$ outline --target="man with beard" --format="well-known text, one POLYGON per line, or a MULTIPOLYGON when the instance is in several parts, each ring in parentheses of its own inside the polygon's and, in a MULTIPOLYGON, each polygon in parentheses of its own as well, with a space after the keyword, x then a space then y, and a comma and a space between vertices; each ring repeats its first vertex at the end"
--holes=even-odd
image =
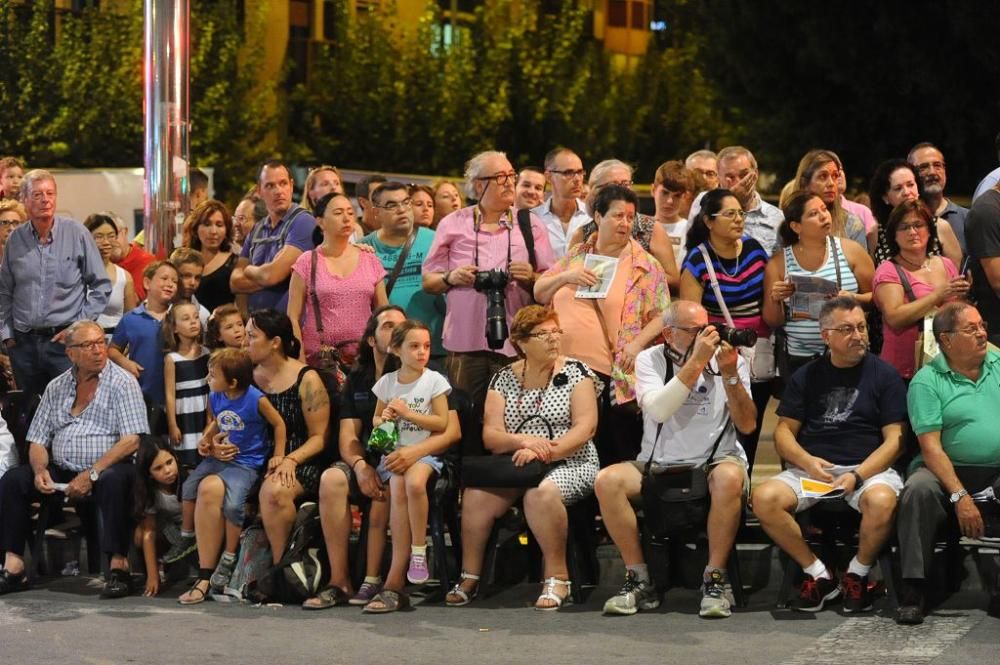
POLYGON ((832 298, 823 305, 819 318, 822 336, 830 352, 804 365, 790 377, 777 412, 780 420, 774 431, 775 449, 786 464, 785 470, 753 491, 752 506, 764 530, 806 573, 799 595, 789 604, 793 610, 817 612, 844 593, 844 612, 870 611, 874 599, 868 587, 868 572, 891 532, 898 495, 904 483, 891 466, 903 451, 903 429, 906 418, 906 388, 896 369, 869 352, 865 314, 858 302, 849 296, 832 298), (843 490, 843 499, 862 515, 857 553, 851 560, 841 586, 837 584, 830 571, 805 542, 794 514, 812 507, 819 499, 806 497, 803 485, 814 479, 843 490))
POLYGON ((947 182, 946 164, 942 152, 931 143, 924 142, 916 144, 910 151, 907 159, 916 169, 923 185, 923 199, 930 209, 938 217, 947 221, 954 231, 963 253, 967 253, 965 234, 965 223, 969 210, 956 204, 945 197, 944 192, 947 182))

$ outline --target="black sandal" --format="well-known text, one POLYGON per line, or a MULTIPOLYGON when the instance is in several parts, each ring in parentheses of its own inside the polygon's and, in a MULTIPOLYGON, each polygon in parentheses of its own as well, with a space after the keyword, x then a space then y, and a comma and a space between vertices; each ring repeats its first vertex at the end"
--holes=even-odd
POLYGON ((26 590, 30 587, 26 571, 15 575, 6 570, 0 572, 0 595, 26 590))
POLYGON ((205 579, 198 579, 187 592, 178 598, 178 603, 182 605, 191 605, 203 603, 207 598, 209 587, 209 580, 205 579), (185 599, 185 597, 196 592, 199 594, 198 596, 185 599), (199 586, 202 582, 206 582, 206 587, 203 591, 199 586))
POLYGON ((335 586, 328 586, 319 592, 312 598, 308 599, 301 604, 303 610, 318 610, 327 609, 339 605, 343 605, 348 603, 350 596, 340 588, 335 586), (318 600, 318 603, 309 603, 313 600, 318 600))

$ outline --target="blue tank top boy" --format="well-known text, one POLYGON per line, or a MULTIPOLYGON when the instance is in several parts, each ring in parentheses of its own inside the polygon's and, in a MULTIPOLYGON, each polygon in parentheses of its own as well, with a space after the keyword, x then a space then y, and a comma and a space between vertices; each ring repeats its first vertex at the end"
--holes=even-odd
POLYGON ((233 462, 247 468, 258 470, 264 466, 271 447, 271 437, 267 423, 259 412, 259 401, 264 395, 257 387, 249 386, 242 396, 230 400, 224 392, 211 392, 210 403, 218 425, 219 431, 228 434, 229 442, 238 447, 239 451, 233 462))

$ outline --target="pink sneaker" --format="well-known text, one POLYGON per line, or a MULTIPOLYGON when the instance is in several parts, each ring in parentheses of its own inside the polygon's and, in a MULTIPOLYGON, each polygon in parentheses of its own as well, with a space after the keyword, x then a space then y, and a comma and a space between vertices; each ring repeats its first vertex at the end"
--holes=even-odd
POLYGON ((430 576, 428 568, 425 554, 420 554, 412 553, 407 573, 407 578, 410 583, 415 584, 423 584, 427 582, 430 576))

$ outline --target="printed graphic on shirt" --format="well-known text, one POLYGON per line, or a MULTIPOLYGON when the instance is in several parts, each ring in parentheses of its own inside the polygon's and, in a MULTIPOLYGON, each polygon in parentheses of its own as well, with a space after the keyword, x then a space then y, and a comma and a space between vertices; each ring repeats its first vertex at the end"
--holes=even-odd
POLYGON ((217 420, 220 431, 225 432, 242 431, 246 428, 243 420, 236 412, 227 409, 222 411, 217 417, 217 420))
POLYGON ((857 388, 845 387, 837 387, 832 389, 824 396, 825 402, 822 422, 829 424, 840 423, 846 422, 852 414, 854 405, 859 395, 859 391, 857 388))

